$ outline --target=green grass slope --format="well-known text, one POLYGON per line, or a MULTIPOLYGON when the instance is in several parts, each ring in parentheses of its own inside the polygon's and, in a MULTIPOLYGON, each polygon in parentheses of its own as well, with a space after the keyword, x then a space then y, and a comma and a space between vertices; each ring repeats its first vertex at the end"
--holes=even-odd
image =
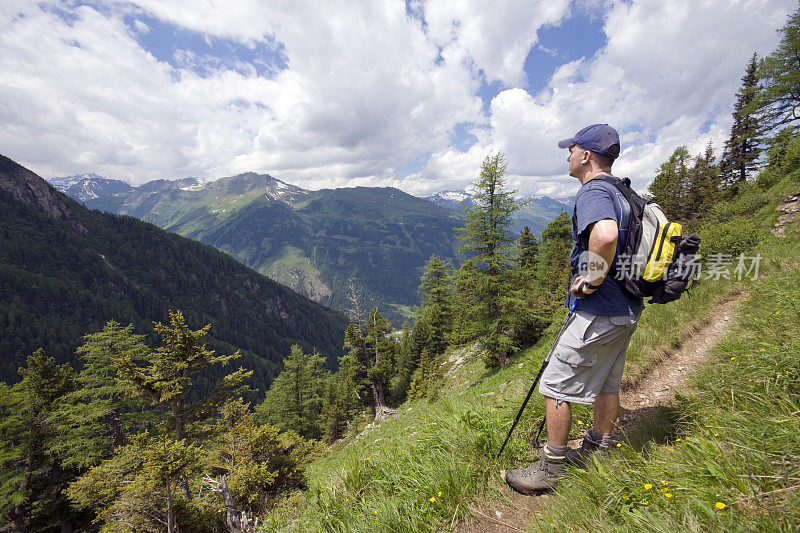
MULTIPOLYGON (((769 230, 780 215, 775 209, 783 193, 800 191, 800 180, 792 175, 765 191, 753 185, 737 201, 720 206, 706 232, 703 253, 714 253, 721 240, 763 257, 758 280, 703 279, 691 295, 667 306, 647 306, 628 353, 625 387, 634 386, 677 340, 689 335, 712 315, 720 302, 749 293, 731 329, 716 348, 709 363, 698 370, 686 395, 678 398, 673 413, 632 433, 617 454, 582 469, 572 470, 540 514, 521 527, 528 530, 586 531, 590 530, 667 531, 788 530, 800 523, 800 472, 800 394, 799 355, 800 297, 794 287, 800 277, 800 223, 787 226, 785 239, 773 236, 769 230), (739 226, 739 217, 748 217, 748 227, 739 226)), ((502 458, 494 459, 523 399, 567 312, 563 308, 539 343, 515 356, 502 370, 486 371, 478 354, 465 348, 452 352, 444 385, 433 398, 407 403, 377 428, 369 428, 335 447, 331 454, 310 466, 309 488, 266 518, 266 531, 444 531, 471 519, 470 507, 497 500, 502 505, 500 470, 533 460, 534 451, 529 443, 544 409, 541 395, 535 394, 502 458)), ((587 407, 575 405, 573 437, 578 437, 592 416, 587 407)))

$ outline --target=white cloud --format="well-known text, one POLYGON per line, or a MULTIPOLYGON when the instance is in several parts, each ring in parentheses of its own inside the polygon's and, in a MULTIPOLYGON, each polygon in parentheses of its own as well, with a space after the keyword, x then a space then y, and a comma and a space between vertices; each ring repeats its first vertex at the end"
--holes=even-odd
POLYGON ((106 2, 104 10, 13 0, 0 4, 0 142, 3 152, 47 176, 92 171, 138 183, 155 177, 218 176, 249 170, 266 172, 302 186, 392 185, 417 194, 464 186, 477 176, 481 160, 491 151, 503 150, 508 157, 510 181, 524 193, 566 194, 578 185, 566 175, 565 153, 554 144, 590 122, 608 122, 620 128, 625 151, 616 168, 643 188, 661 162, 681 143, 698 153, 710 139, 719 147, 730 124, 730 105, 751 52, 768 53, 779 40, 775 32, 795 3, 789 0, 630 1, 580 0, 576 5, 603 13, 608 44, 594 56, 560 66, 542 92, 532 95, 525 88, 524 60, 531 46, 538 46, 537 29, 566 17, 569 1, 495 2, 492 7, 453 0, 412 2, 408 15, 404 1, 266 3, 254 0, 231 3, 193 0, 106 2), (163 63, 139 45, 138 36, 155 30, 135 17, 144 14, 185 30, 250 46, 266 40, 281 42, 289 67, 268 79, 245 67, 234 69, 189 50, 180 52, 184 68, 163 63), (478 141, 463 153, 451 144, 451 134, 456 124, 467 124, 478 141), (493 99, 487 115, 478 93, 482 82, 498 81, 506 88, 493 99), (431 153, 426 166, 408 176, 398 175, 399 169, 431 153), (54 9, 69 11, 69 22, 54 9))
MULTIPOLYGON (((730 127, 731 106, 746 64, 754 50, 762 56, 770 52, 779 41, 775 29, 781 26, 795 3, 789 0, 709 1, 701 3, 685 0, 639 0, 631 2, 614 2, 605 18, 606 45, 595 57, 565 64, 558 69, 545 89, 534 96, 519 88, 504 90, 491 103, 491 138, 485 147, 485 151, 502 149, 508 156, 510 181, 519 185, 522 192, 538 192, 549 182, 550 193, 559 195, 574 192, 579 184, 566 174, 566 152, 556 147, 557 141, 592 123, 605 122, 619 128, 624 152, 615 167, 617 174, 630 176, 638 189, 645 189, 658 167, 676 147, 686 143, 692 153, 700 153, 711 140, 719 151, 730 127)), ((432 160, 429 166, 433 175, 441 163, 432 160)), ((473 158, 465 154, 456 156, 465 162, 473 158)), ((434 156, 453 159, 450 153, 434 156)))

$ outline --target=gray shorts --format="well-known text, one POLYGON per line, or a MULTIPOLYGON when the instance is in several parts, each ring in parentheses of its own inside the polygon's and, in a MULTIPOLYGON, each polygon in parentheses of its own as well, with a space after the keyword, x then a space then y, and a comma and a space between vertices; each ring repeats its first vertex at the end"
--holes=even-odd
POLYGON ((592 404, 599 393, 606 394, 615 394, 619 392, 624 367, 626 351, 632 335, 636 328, 639 316, 611 316, 597 315, 582 311, 577 311, 558 340, 548 364, 542 376, 539 390, 544 395, 561 401, 592 404))

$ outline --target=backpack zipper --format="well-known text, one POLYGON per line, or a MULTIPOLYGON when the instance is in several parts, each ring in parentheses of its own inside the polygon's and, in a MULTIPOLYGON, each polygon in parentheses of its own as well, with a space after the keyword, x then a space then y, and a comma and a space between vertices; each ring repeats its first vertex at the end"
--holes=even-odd
POLYGON ((664 243, 668 234, 669 228, 672 222, 668 222, 664 227, 664 228, 659 245, 658 251, 655 260, 657 262, 660 260, 664 243))

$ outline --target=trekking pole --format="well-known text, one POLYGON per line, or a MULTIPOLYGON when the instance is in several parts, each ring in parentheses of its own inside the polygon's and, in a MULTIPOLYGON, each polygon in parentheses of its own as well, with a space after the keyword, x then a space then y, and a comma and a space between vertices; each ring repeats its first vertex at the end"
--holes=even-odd
MULTIPOLYGON (((563 333, 574 314, 575 302, 570 306, 570 311, 555 340, 542 364, 524 401, 513 423, 511 428, 496 457, 499 458, 511 436, 518 422, 544 371, 548 364, 554 350, 563 333)), ((544 425, 544 420, 539 429, 539 435, 544 425)))

